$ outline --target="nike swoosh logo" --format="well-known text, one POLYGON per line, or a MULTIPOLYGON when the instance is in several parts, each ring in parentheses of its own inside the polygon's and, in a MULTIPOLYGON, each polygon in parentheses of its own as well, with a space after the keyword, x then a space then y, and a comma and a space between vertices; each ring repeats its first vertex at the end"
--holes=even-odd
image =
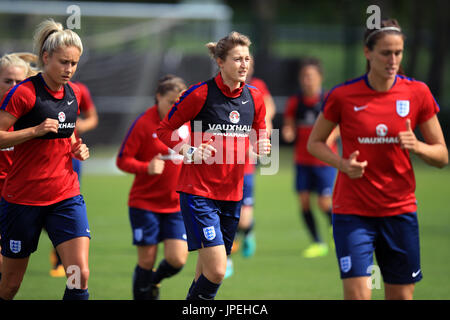
POLYGON ((74 100, 66 102, 69 104, 67 105, 70 105, 75 101, 74 100))
POLYGON ((247 101, 242 101, 242 104, 245 104, 249 102, 249 100, 245 100, 247 101))
POLYGON ((354 111, 357 112, 365 109, 369 106, 366 105, 365 106, 361 106, 361 107, 354 106, 354 111))
POLYGON ((199 294, 198 297, 202 300, 214 300, 214 298, 206 298, 201 294, 199 294))
POLYGON ((90 229, 86 229, 86 232, 90 233, 90 229))
POLYGON ((413 272, 412 275, 413 278, 417 277, 420 273, 421 272, 420 268, 417 272, 413 272))

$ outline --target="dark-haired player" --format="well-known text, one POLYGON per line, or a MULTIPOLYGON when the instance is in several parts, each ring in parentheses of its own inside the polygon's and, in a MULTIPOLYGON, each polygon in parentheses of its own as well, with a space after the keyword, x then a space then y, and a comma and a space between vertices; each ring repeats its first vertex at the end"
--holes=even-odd
POLYGON ((335 87, 326 98, 323 109, 310 136, 307 149, 315 156, 339 170, 333 196, 333 231, 344 291, 344 299, 371 299, 370 279, 374 252, 385 284, 385 299, 412 299, 415 285, 423 276, 420 262, 419 235, 417 216, 417 201, 414 193, 416 183, 409 153, 414 153, 430 165, 442 168, 448 163, 448 152, 437 116, 439 106, 425 83, 400 75, 404 46, 404 35, 396 20, 383 20, 380 29, 367 30, 364 39, 364 54, 368 63, 368 72, 363 76, 335 87), (339 125, 343 149, 342 156, 337 155, 325 143, 329 135, 338 123, 339 125), (419 141, 413 132, 418 127, 426 142, 419 141))

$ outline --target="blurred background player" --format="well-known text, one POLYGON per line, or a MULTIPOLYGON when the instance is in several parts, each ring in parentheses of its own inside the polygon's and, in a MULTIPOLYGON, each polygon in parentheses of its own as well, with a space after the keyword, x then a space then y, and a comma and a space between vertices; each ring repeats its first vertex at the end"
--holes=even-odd
MULTIPOLYGON (((133 233, 133 244, 137 246, 138 261, 133 274, 133 299, 138 300, 151 300, 158 299, 160 283, 164 278, 170 277, 178 273, 186 262, 188 253, 186 239, 186 232, 182 216, 180 211, 179 196, 175 189, 177 185, 183 158, 170 149, 157 138, 156 130, 161 122, 186 86, 182 78, 168 75, 160 79, 156 92, 156 104, 138 117, 129 130, 121 147, 116 162, 119 169, 135 175, 129 198, 129 216, 133 233), (159 241, 164 243, 164 258, 157 269, 153 269, 156 260, 159 241)), ((177 135, 180 140, 188 138, 189 132, 188 126, 184 125, 178 129, 177 135)))
MULTIPOLYGON (((254 177, 255 173, 257 160, 255 155, 250 146, 248 151, 244 169, 244 180, 243 195, 240 218, 237 231, 237 236, 243 239, 236 238, 233 244, 232 254, 240 249, 244 258, 248 258, 254 255, 256 248, 256 243, 254 231, 254 185, 255 181, 254 177)), ((253 55, 251 59, 246 82, 250 86, 258 88, 263 96, 266 109, 266 115, 265 119, 267 132, 270 135, 272 128, 272 121, 276 112, 276 107, 272 96, 265 82, 261 79, 253 76, 255 63, 253 55)), ((225 278, 230 277, 234 271, 233 263, 230 255, 227 260, 227 268, 225 278)))
POLYGON ((250 59, 249 47, 251 43, 249 38, 237 32, 232 32, 215 43, 211 42, 206 45, 211 55, 219 67, 219 72, 214 78, 190 87, 172 108, 158 130, 158 136, 165 144, 183 154, 186 160, 183 164, 177 189, 180 193, 180 204, 187 233, 189 251, 198 250, 198 258, 194 280, 188 292, 187 300, 210 300, 214 299, 225 275, 227 258, 230 253, 239 220, 242 196, 245 155, 252 129, 257 130, 250 143, 255 143, 256 151, 260 154, 270 153, 270 141, 265 133, 265 110, 263 98, 259 90, 245 85, 250 59), (178 144, 171 139, 172 132, 191 120, 191 143, 178 144))
POLYGON ((50 19, 41 23, 36 30, 34 41, 35 48, 38 55, 38 66, 43 72, 31 77, 12 88, 4 97, 0 109, 0 148, 14 147, 13 161, 2 191, 0 224, 3 261, 3 272, 0 284, 0 298, 9 300, 14 298, 22 282, 28 263, 29 257, 37 248, 41 230, 45 228, 53 244, 57 248, 66 269, 70 266, 75 267, 79 282, 73 285, 66 285, 63 300, 84 300, 89 298, 88 287, 89 268, 88 263, 90 233, 85 203, 81 195, 77 177, 72 167, 72 156, 84 160, 89 157, 89 148, 73 135, 78 111, 79 89, 68 83, 76 70, 83 48, 80 37, 71 30, 63 28, 61 24, 50 19), (15 130, 8 131, 13 125, 15 130))
MULTIPOLYGON (((79 104, 79 110, 80 114, 76 121, 75 135, 77 139, 85 133, 94 129, 98 126, 98 116, 96 108, 89 90, 87 86, 80 82, 73 82, 81 90, 81 96, 79 104)), ((55 249, 53 249, 50 254, 50 258, 51 268, 49 273, 53 277, 65 277, 65 271, 60 258, 55 249)), ((77 173, 79 182, 81 188, 82 162, 78 159, 72 158, 73 169, 77 173)))
MULTIPOLYGON (((37 57, 33 54, 23 52, 25 53, 12 53, 3 55, 0 59, 0 98, 1 100, 8 90, 27 78, 36 74, 36 72, 30 63, 37 63, 37 57)), ((0 149, 0 192, 3 188, 4 182, 12 164, 12 156, 14 147, 0 149)), ((2 257, 0 254, 0 278, 1 280, 2 261, 2 257)), ((9 128, 10 132, 13 128, 9 128)))
MULTIPOLYGON (((303 251, 303 256, 309 258, 324 256, 328 253, 327 241, 323 241, 319 234, 318 227, 312 211, 311 200, 311 192, 317 193, 318 208, 325 213, 330 224, 331 233, 331 196, 337 170, 311 155, 306 148, 308 139, 322 106, 325 94, 322 86, 323 74, 321 63, 317 58, 306 58, 301 61, 298 76, 299 92, 288 99, 286 105, 284 116, 284 122, 282 130, 283 138, 289 143, 295 141, 295 149, 296 189, 301 210, 301 215, 313 242, 308 248, 303 251)), ((333 151, 337 152, 336 140, 338 136, 337 128, 327 141, 333 151)))
POLYGON ((420 250, 414 170, 409 153, 415 154, 429 165, 441 168, 448 164, 448 152, 437 114, 439 107, 426 84, 404 76, 401 66, 404 47, 404 35, 397 21, 391 19, 381 21, 381 29, 367 29, 364 36, 364 54, 367 60, 367 74, 335 87, 326 98, 323 110, 318 119, 308 141, 308 149, 311 153, 339 170, 333 197, 333 232, 345 299, 371 299, 370 279, 374 251, 385 285, 385 299, 412 299, 416 281, 422 280, 422 271, 420 263, 420 250), (332 151, 326 142, 335 125, 339 125, 343 150, 342 157, 332 151), (413 131, 418 126, 425 142, 419 141, 413 131))
MULTIPOLYGON (((94 129, 98 126, 98 120, 99 122, 97 111, 88 87, 84 84, 78 81, 73 84, 77 85, 81 92, 81 100, 79 106, 80 115, 77 119, 75 133, 76 137, 81 137, 85 133, 94 129)), ((81 186, 82 162, 74 158, 73 161, 74 170, 78 175, 79 180, 81 186)))

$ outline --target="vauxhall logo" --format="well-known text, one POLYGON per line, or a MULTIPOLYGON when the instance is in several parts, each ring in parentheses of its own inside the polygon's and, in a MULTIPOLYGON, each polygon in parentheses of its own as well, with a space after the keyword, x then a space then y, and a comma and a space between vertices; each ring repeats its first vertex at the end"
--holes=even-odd
POLYGON ((65 113, 61 111, 61 112, 58 113, 59 126, 57 127, 60 129, 64 129, 71 128, 69 129, 75 128, 76 123, 63 123, 66 121, 66 117, 65 113))
POLYGON ((384 124, 378 124, 375 130, 377 137, 358 137, 358 142, 361 144, 392 144, 399 143, 399 139, 395 136, 391 136, 391 137, 387 136, 388 132, 388 127, 384 124))

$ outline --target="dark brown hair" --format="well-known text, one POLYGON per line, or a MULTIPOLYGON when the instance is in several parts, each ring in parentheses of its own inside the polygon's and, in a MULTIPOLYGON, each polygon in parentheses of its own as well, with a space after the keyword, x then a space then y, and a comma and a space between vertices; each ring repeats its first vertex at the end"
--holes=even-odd
POLYGON ((304 68, 308 66, 312 66, 316 67, 319 73, 323 76, 323 70, 321 61, 317 58, 313 57, 305 57, 300 60, 298 71, 300 73, 304 68))
POLYGON ((185 83, 183 79, 174 75, 170 74, 168 74, 159 79, 157 89, 156 87, 155 97, 156 105, 158 102, 156 96, 156 94, 163 95, 171 91, 175 91, 180 92, 184 91, 187 88, 185 83))
MULTIPOLYGON (((381 29, 366 29, 364 36, 364 44, 368 49, 372 51, 377 41, 387 34, 392 34, 401 35, 404 41, 406 38, 397 20, 395 19, 386 19, 381 21, 380 25, 381 29), (388 28, 390 27, 394 28, 392 29, 383 30, 383 28, 388 28)), ((404 71, 401 65, 399 67, 398 74, 404 75, 404 71)), ((370 70, 370 64, 367 60, 366 69, 367 74, 370 70)))

